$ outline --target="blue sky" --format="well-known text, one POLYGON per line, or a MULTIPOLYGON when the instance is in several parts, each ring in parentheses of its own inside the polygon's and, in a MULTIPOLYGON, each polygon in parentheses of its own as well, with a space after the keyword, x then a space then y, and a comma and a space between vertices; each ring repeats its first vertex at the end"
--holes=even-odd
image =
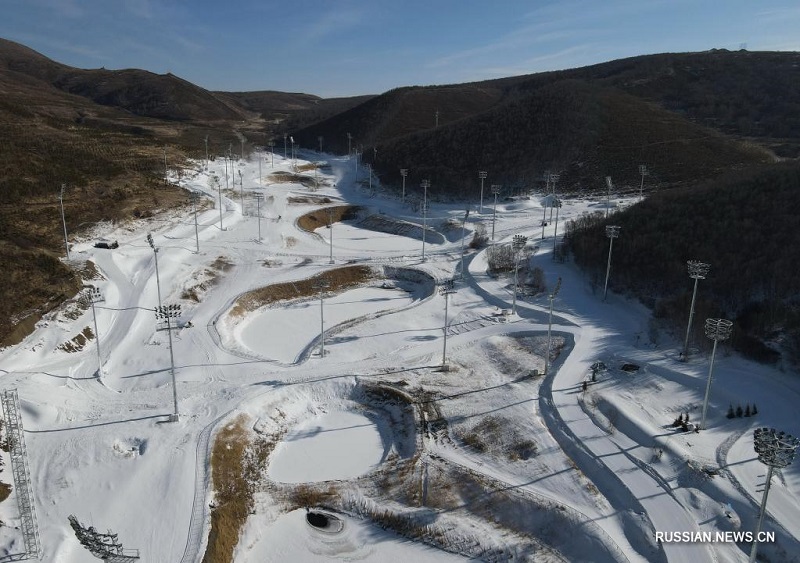
POLYGON ((711 48, 800 51, 800 3, 795 1, 719 0, 611 0, 601 1, 443 0, 259 0, 0 0, 0 37, 20 42, 59 62, 82 68, 140 68, 159 73, 170 72, 208 89, 232 91, 271 90, 308 93, 328 97, 378 93, 400 86, 457 83, 582 66, 640 54, 707 50, 711 48))

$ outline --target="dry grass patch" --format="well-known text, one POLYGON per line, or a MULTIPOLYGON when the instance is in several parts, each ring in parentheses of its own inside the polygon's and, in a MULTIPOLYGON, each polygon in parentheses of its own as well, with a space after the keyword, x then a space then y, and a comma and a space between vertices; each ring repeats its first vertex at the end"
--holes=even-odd
POLYGON ((280 301, 315 296, 319 291, 313 286, 321 280, 327 281, 329 285, 328 291, 337 292, 363 284, 374 278, 376 274, 368 266, 350 266, 331 270, 306 279, 276 284, 253 290, 242 295, 237 299, 231 311, 232 315, 239 316, 256 310, 261 307, 280 301))
POLYGON ((214 503, 211 513, 211 526, 207 548, 202 563, 230 563, 242 528, 254 507, 253 495, 262 478, 262 471, 277 441, 278 436, 259 436, 249 431, 247 415, 242 414, 222 428, 215 438, 211 459, 212 481, 214 492, 214 503))
POLYGON ((303 185, 305 187, 312 188, 317 187, 314 178, 303 175, 295 174, 287 172, 278 172, 269 176, 269 180, 273 183, 295 183, 303 185))
POLYGON ((333 223, 345 220, 354 219, 361 208, 357 206, 336 206, 316 210, 308 213, 298 218, 297 225, 302 229, 311 232, 321 227, 328 225, 329 220, 333 223))
POLYGON ((93 332, 89 326, 86 326, 81 332, 70 340, 59 345, 59 349, 66 352, 77 352, 83 349, 88 342, 94 338, 93 332))

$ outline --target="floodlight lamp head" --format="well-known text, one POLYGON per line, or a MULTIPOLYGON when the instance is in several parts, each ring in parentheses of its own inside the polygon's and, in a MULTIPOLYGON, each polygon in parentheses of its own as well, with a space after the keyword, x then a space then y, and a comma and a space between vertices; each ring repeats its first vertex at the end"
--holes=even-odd
POLYGON ((454 289, 455 284, 453 279, 447 279, 440 283, 439 291, 441 295, 446 295, 451 294, 455 292, 455 287, 454 289))
POLYGON ((549 296, 550 300, 553 300, 556 296, 560 290, 562 281, 562 277, 559 277, 553 291, 549 296))
POLYGON ((791 464, 795 458, 797 449, 800 442, 797 438, 785 432, 777 430, 773 428, 759 428, 754 431, 754 449, 758 455, 758 459, 763 463, 774 468, 784 468, 791 464))
POLYGON ((687 263, 687 267, 690 278, 697 279, 705 279, 710 269, 710 264, 704 263, 699 261, 689 260, 687 263))
POLYGON ((713 318, 707 318, 705 324, 705 333, 708 338, 717 342, 727 340, 731 335, 733 323, 730 320, 713 318))
POLYGON ((148 243, 154 251, 157 251, 151 233, 148 233, 146 237, 146 239, 148 243))
POLYGON ((480 179, 484 179, 487 178, 487 174, 488 175, 486 171, 480 171, 478 172, 478 176, 480 179))
POLYGON ((518 251, 522 249, 526 244, 527 240, 527 236, 516 234, 518 235, 514 235, 512 245, 513 248, 518 251))
POLYGON ((606 176, 605 178, 606 184, 609 189, 612 189, 613 185, 612 181, 611 176, 606 176))
POLYGON ((494 195, 498 195, 500 192, 502 188, 502 186, 497 184, 495 184, 491 186, 491 191, 494 195))
POLYGON ((619 235, 621 227, 619 226, 611 225, 607 225, 605 228, 607 237, 612 238, 610 239, 617 238, 619 235))
POLYGON ((408 169, 400 169, 400 173, 402 177, 406 177, 408 173, 408 169))

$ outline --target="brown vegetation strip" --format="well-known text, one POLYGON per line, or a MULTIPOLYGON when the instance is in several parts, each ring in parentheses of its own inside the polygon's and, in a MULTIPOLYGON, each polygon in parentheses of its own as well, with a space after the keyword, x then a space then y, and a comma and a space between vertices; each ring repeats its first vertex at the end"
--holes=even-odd
POLYGON ((358 206, 351 206, 347 205, 343 206, 328 207, 312 211, 298 218, 297 225, 302 229, 309 232, 313 231, 328 224, 329 219, 333 223, 354 218, 360 209, 358 206))
POLYGON ((253 311, 263 306, 279 301, 312 296, 319 293, 315 286, 319 281, 323 280, 329 283, 328 291, 336 292, 363 284, 372 279, 376 276, 375 272, 367 266, 352 266, 330 270, 306 279, 276 284, 252 290, 240 296, 236 301, 230 314, 237 316, 253 311))

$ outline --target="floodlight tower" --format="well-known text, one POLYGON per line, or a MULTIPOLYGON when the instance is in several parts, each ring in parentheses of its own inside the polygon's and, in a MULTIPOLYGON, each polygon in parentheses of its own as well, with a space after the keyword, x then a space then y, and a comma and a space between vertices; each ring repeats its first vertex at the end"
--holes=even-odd
POLYGON ((427 220, 427 190, 430 186, 430 180, 424 178, 421 182, 421 187, 423 187, 423 202, 422 206, 423 220, 422 243, 422 254, 421 261, 424 262, 425 260, 425 244, 426 240, 427 220))
POLYGON ((610 273, 612 252, 613 246, 613 240, 618 237, 621 227, 609 225, 605 228, 607 237, 609 238, 610 242, 607 266, 607 271, 605 279, 604 292, 603 301, 605 301, 607 296, 607 290, 609 277, 610 273))
POLYGON ((93 317, 98 361, 98 366, 97 377, 100 378, 102 374, 102 363, 100 341, 96 315, 96 311, 95 304, 104 301, 103 295, 100 289, 96 287, 86 287, 86 292, 84 296, 85 301, 91 305, 93 317))
POLYGON ((158 249, 155 245, 151 233, 148 233, 146 239, 148 243, 151 247, 154 253, 155 263, 155 267, 157 283, 157 290, 159 307, 161 307, 162 303, 160 285, 160 280, 158 266, 158 249))
POLYGON ((643 185, 645 176, 649 176, 649 172, 646 165, 640 163, 639 168, 639 172, 641 176, 640 193, 640 200, 643 200, 643 185))
POLYGON ((705 279, 710 269, 710 265, 699 261, 688 260, 687 263, 689 277, 695 280, 690 309, 689 317, 685 339, 682 356, 683 361, 688 361, 688 348, 692 322, 693 318, 698 282, 701 279, 705 279))
POLYGON ((367 163, 367 167, 369 182, 369 193, 372 194, 372 170, 371 163, 367 163))
POLYGON ((286 161, 287 157, 287 140, 288 134, 286 133, 283 134, 284 144, 284 158, 286 161))
POLYGON ((515 258, 515 262, 513 295, 512 314, 516 314, 516 304, 518 289, 518 279, 519 259, 523 249, 524 249, 527 242, 527 237, 518 234, 513 236, 512 247, 515 258))
POLYGON ((258 232, 258 239, 259 243, 262 239, 261 232, 261 217, 260 208, 261 202, 264 198, 263 193, 255 193, 255 197, 257 204, 257 210, 258 232))
POLYGON ((448 318, 448 307, 449 295, 455 293, 454 280, 450 279, 445 281, 440 285, 439 292, 445 299, 445 317, 443 329, 444 340, 443 349, 442 364, 441 368, 443 372, 447 370, 446 358, 447 332, 448 318))
POLYGON ((557 232, 559 212, 562 205, 561 200, 556 198, 554 201, 554 205, 556 208, 556 218, 554 228, 553 251, 552 258, 554 262, 556 258, 557 236, 557 232))
POLYGON ((70 258, 67 231, 63 202, 63 197, 66 184, 62 184, 59 198, 61 211, 62 221, 64 233, 65 246, 66 254, 66 259, 69 260, 70 258))
POLYGON ((465 268, 464 259, 464 240, 466 235, 465 230, 467 220, 469 215, 470 210, 468 206, 465 212, 464 218, 462 222, 462 233, 460 254, 461 262, 461 280, 464 276, 464 266, 465 268))
POLYGON ((478 176, 481 181, 480 201, 479 210, 479 214, 482 214, 484 189, 484 181, 487 177, 487 171, 479 171, 478 176))
POLYGON ((262 174, 262 170, 261 155, 259 150, 259 154, 257 156, 259 167, 259 187, 263 186, 262 174))
POLYGON ((348 132, 347 134, 348 142, 348 157, 351 155, 352 151, 352 137, 351 133, 348 132))
POLYGON ((171 319, 180 317, 181 311, 181 305, 177 304, 155 307, 155 313, 156 319, 166 321, 169 344, 171 367, 171 374, 173 393, 174 412, 169 418, 169 422, 177 422, 179 417, 175 373, 175 368, 173 348, 173 343, 171 333, 172 328, 171 319))
POLYGON ((768 467, 767 472, 764 491, 760 508, 758 521, 749 558, 749 563, 754 563, 756 559, 760 533, 766 511, 766 505, 773 471, 775 468, 782 469, 790 465, 794 460, 800 440, 788 433, 771 428, 759 428, 754 431, 754 448, 759 460, 768 467))
POLYGON ((196 239, 196 253, 199 253, 200 249, 199 244, 199 231, 198 227, 197 206, 197 200, 199 196, 199 192, 192 190, 190 193, 190 197, 193 205, 193 209, 195 229, 196 239))
POLYGON ((323 136, 318 136, 319 148, 319 152, 322 153, 323 151, 323 136))
POLYGON ((402 178, 402 190, 401 203, 404 204, 405 196, 405 190, 406 178, 408 174, 408 169, 400 169, 400 173, 402 178))
POLYGON ((712 352, 706 386, 701 419, 700 428, 706 430, 706 415, 711 386, 712 380, 715 355, 718 342, 726 340, 730 337, 733 323, 729 320, 723 319, 710 318, 706 319, 705 328, 706 336, 714 341, 712 352))
POLYGON ((608 218, 610 211, 610 198, 611 192, 613 185, 612 181, 611 176, 606 176, 605 180, 608 188, 607 202, 606 211, 606 219, 608 218))
POLYGON ((328 220, 329 236, 329 242, 330 254, 329 263, 334 265, 333 252, 333 208, 328 208, 327 211, 328 220))
POLYGON ((208 144, 208 135, 206 135, 204 140, 205 142, 206 161, 205 166, 206 170, 208 170, 209 164, 208 144))
POLYGON ((273 139, 270 139, 268 146, 270 147, 271 153, 271 167, 275 168, 274 167, 274 149, 275 143, 273 139))
POLYGON ((495 238, 496 211, 497 209, 497 197, 501 190, 503 186, 494 183, 491 187, 491 192, 494 196, 493 218, 492 227, 492 242, 494 242, 495 238))
POLYGON ((551 332, 552 324, 553 302, 559 291, 561 286, 561 277, 559 277, 554 290, 549 295, 549 311, 548 334, 548 339, 544 370, 544 374, 548 375, 550 353, 551 351, 551 332))
POLYGON ((320 307, 320 325, 321 329, 320 336, 321 342, 320 353, 320 357, 323 358, 325 353, 324 348, 325 337, 324 326, 324 292, 330 285, 329 281, 325 279, 320 279, 315 282, 314 287, 319 291, 320 307))

